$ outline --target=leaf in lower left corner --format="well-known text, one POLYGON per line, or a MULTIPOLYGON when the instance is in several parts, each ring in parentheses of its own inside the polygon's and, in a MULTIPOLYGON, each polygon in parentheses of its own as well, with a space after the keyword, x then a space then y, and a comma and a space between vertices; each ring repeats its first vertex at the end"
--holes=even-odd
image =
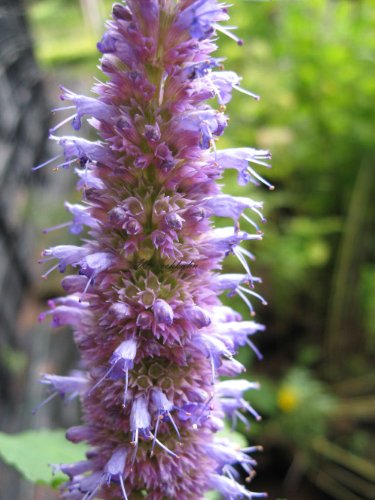
POLYGON ((26 479, 34 483, 39 483, 48 485, 56 488, 60 484, 66 480, 66 476, 60 472, 53 476, 50 464, 72 463, 83 459, 87 448, 83 445, 74 445, 66 440, 64 430, 58 430, 37 430, 27 431, 17 434, 12 434, 0 433, 0 457, 3 461, 17 469, 23 476, 26 479))

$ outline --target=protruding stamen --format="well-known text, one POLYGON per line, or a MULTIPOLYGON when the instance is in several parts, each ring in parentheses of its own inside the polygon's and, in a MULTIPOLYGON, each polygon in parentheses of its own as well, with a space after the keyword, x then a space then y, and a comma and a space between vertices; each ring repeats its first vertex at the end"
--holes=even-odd
POLYGON ((264 450, 263 446, 261 446, 257 445, 257 446, 248 447, 244 448, 241 448, 241 450, 243 453, 247 453, 251 454, 255 452, 263 452, 264 450))
POLYGON ((59 154, 43 163, 37 166, 32 168, 31 170, 34 171, 39 170, 39 169, 44 167, 58 159, 62 157, 62 154, 59 154))
POLYGON ((88 395, 92 395, 90 394, 103 382, 114 368, 116 366, 114 365, 116 364, 112 365, 102 378, 92 387, 88 393, 88 395))
POLYGON ((252 274, 250 270, 249 266, 246 260, 243 255, 243 253, 245 253, 243 248, 239 247, 233 249, 233 252, 240 262, 245 270, 248 276, 249 281, 252 288, 254 287, 252 274))
MULTIPOLYGON (((261 233, 261 231, 258 225, 249 217, 246 214, 242 213, 241 216, 243 218, 255 228, 258 233, 261 233)), ((240 229, 238 226, 238 230, 240 229)))
POLYGON ((179 431, 175 422, 173 418, 170 413, 171 412, 167 412, 169 418, 172 424, 179 439, 180 441, 181 439, 181 437, 179 431))
POLYGON ((227 465, 226 464, 223 468, 223 473, 228 477, 234 481, 235 481, 235 478, 231 470, 231 467, 227 465))
POLYGON ((237 287, 245 293, 249 293, 248 294, 253 296, 257 298, 261 301, 262 305, 268 305, 267 301, 259 294, 253 291, 249 290, 246 288, 240 285, 237 287))
POLYGON ((50 133, 52 133, 59 129, 60 128, 68 122, 74 118, 75 114, 71 115, 49 130, 50 133))
POLYGON ((250 301, 246 296, 246 295, 239 290, 238 291, 239 286, 236 290, 238 295, 239 295, 248 307, 250 311, 251 316, 255 316, 255 312, 253 307, 250 301))
POLYGON ((233 423, 232 428, 233 430, 236 426, 237 422, 237 418, 244 424, 246 429, 248 430, 250 428, 250 424, 248 419, 241 413, 238 411, 236 411, 234 415, 233 423))
POLYGON ((250 167, 248 167, 247 170, 253 177, 257 179, 262 183, 266 185, 270 190, 274 190, 275 188, 275 186, 270 183, 256 172, 255 170, 250 167))
POLYGON ((251 209, 254 212, 260 217, 262 223, 266 223, 267 221, 267 220, 260 211, 256 207, 252 206, 251 209))
POLYGON ((263 360, 263 356, 259 350, 255 345, 250 339, 246 339, 246 342, 253 351, 255 355, 256 355, 259 360, 263 360))
POLYGON ((153 437, 153 441, 151 451, 151 457, 153 454, 153 452, 156 441, 158 430, 161 419, 162 421, 162 416, 160 413, 157 418, 155 429, 153 437))
POLYGON ((119 475, 120 484, 123 495, 125 500, 128 500, 127 494, 126 493, 123 479, 122 475, 119 475))
MULTIPOLYGON (((59 263, 58 263, 55 265, 46 272, 41 276, 43 278, 41 279, 46 279, 51 272, 52 272, 59 267, 59 263)), ((40 260, 39 262, 41 262, 40 260)))
POLYGON ((32 411, 33 416, 34 415, 44 406, 53 399, 59 394, 58 391, 55 391, 43 401, 36 406, 32 411))
POLYGON ((139 433, 138 429, 136 429, 133 434, 131 443, 130 444, 135 447, 139 446, 138 445, 139 433))
POLYGON ((197 426, 199 424, 205 413, 205 412, 209 406, 213 398, 213 393, 211 396, 204 405, 198 418, 196 422, 197 426))
MULTIPOLYGON (((241 253, 247 256, 250 260, 254 261, 255 260, 255 256, 250 252, 244 248, 242 247, 238 247, 241 249, 241 253)), ((254 282, 259 281, 259 278, 254 278, 253 276, 252 281, 254 282)), ((262 239, 259 236, 258 234, 259 239, 262 239)))
POLYGON ((124 389, 123 404, 124 409, 126 405, 126 404, 128 388, 129 378, 128 369, 126 369, 125 372, 125 385, 124 389))
POLYGON ((92 283, 94 279, 95 275, 93 274, 88 280, 82 293, 81 297, 79 298, 79 302, 85 301, 84 300, 85 296, 89 287, 92 283))
POLYGON ((43 234, 47 234, 53 231, 67 227, 71 226, 72 224, 72 222, 66 222, 52 227, 43 229, 42 232, 43 234))
POLYGON ((57 108, 54 108, 50 111, 53 113, 66 110, 75 109, 76 109, 76 106, 74 105, 70 106, 65 106, 57 108))
POLYGON ((179 456, 173 452, 161 442, 151 433, 150 434, 151 438, 154 439, 157 444, 165 451, 172 456, 176 458, 179 458, 179 456))
POLYGON ((237 85, 233 85, 233 88, 240 92, 249 96, 253 98, 258 101, 259 99, 260 101, 260 96, 249 91, 237 85))
POLYGON ((224 27, 214 22, 213 26, 215 30, 220 32, 227 36, 231 39, 235 41, 238 45, 242 46, 243 44, 243 40, 238 37, 231 32, 230 30, 236 29, 236 27, 232 26, 228 26, 224 27))
POLYGON ((60 167, 65 168, 71 165, 72 164, 77 162, 79 160, 76 158, 73 159, 59 164, 52 170, 57 171, 60 167))
POLYGON ((137 453, 138 447, 139 434, 139 430, 137 428, 133 433, 132 440, 130 443, 134 448, 134 450, 132 454, 131 463, 132 467, 134 465, 137 453))
POLYGON ((257 421, 263 420, 260 414, 249 404, 245 401, 244 400, 243 408, 250 412, 257 421))

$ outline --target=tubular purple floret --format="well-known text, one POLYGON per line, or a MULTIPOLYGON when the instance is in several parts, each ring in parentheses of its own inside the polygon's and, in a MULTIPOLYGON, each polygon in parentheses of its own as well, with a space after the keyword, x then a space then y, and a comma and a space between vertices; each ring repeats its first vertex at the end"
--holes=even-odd
POLYGON ((74 493, 78 491, 77 490, 83 494, 82 500, 90 500, 94 498, 103 486, 110 486, 112 481, 118 482, 120 483, 122 496, 124 500, 128 500, 125 488, 123 475, 127 456, 127 450, 124 448, 120 448, 115 450, 110 458, 105 465, 102 472, 98 471, 88 476, 81 476, 80 480, 75 480, 71 481, 73 487, 78 488, 74 493))
POLYGON ((230 358, 232 359, 224 359, 222 364, 218 370, 218 374, 221 376, 229 377, 233 377, 244 373, 246 370, 245 366, 239 362, 239 361, 234 358, 230 358))
POLYGON ((242 321, 242 315, 230 307, 228 306, 215 306, 210 310, 212 311, 212 315, 215 319, 215 322, 220 323, 224 323, 234 321, 242 321))
POLYGON ((235 89, 252 97, 257 100, 259 100, 259 96, 248 91, 244 89, 239 86, 241 79, 235 72, 231 71, 217 71, 209 73, 207 79, 213 87, 214 91, 218 98, 219 105, 225 105, 231 100, 232 94, 232 90, 235 89))
POLYGON ((42 276, 43 278, 47 277, 49 273, 53 271, 54 269, 58 269, 61 273, 64 273, 68 265, 74 265, 85 256, 89 253, 89 249, 84 247, 80 247, 72 245, 58 245, 60 246, 52 247, 47 249, 42 252, 42 258, 37 262, 42 263, 47 262, 54 259, 58 259, 58 263, 51 268, 42 276))
POLYGON ((80 425, 82 426, 77 426, 71 427, 67 430, 66 434, 66 438, 73 443, 79 443, 85 441, 89 441, 93 437, 95 433, 95 429, 92 428, 88 426, 80 425))
POLYGON ((197 0, 182 11, 177 20, 176 25, 179 29, 184 30, 189 29, 191 36, 199 40, 203 40, 213 35, 216 27, 217 30, 217 22, 229 20, 225 4, 219 4, 214 0, 197 0))
POLYGON ((245 379, 238 379, 236 380, 230 380, 222 381, 218 383, 217 392, 220 397, 227 397, 242 398, 244 392, 255 389, 259 389, 260 385, 256 382, 251 382, 245 379))
POLYGON ((218 251, 228 253, 233 252, 234 248, 238 246, 242 241, 253 240, 258 240, 262 239, 262 235, 258 234, 250 234, 244 231, 240 231, 234 232, 232 227, 226 227, 222 228, 218 228, 214 229, 209 237, 211 244, 215 246, 218 251))
POLYGON ((214 455, 218 463, 222 467, 226 466, 239 463, 244 466, 245 464, 252 465, 250 466, 256 465, 256 462, 248 455, 242 450, 234 448, 233 444, 228 440, 221 439, 213 442, 206 445, 207 452, 211 455, 214 455))
POLYGON ((87 390, 88 382, 87 373, 76 370, 73 370, 69 376, 61 376, 49 374, 44 374, 41 378, 41 383, 53 386, 60 394, 63 397, 65 397, 67 393, 70 393, 69 398, 73 398, 78 395, 82 394, 87 390))
POLYGON ((212 215, 232 218, 238 229, 239 229, 239 220, 241 216, 254 227, 260 234, 261 232, 257 223, 243 213, 248 208, 258 215, 262 222, 267 222, 260 211, 263 207, 262 202, 257 202, 249 198, 243 197, 235 197, 225 194, 222 194, 210 197, 205 200, 205 207, 210 213, 212 215))
POLYGON ((243 393, 249 390, 258 390, 260 387, 259 383, 254 382, 250 382, 247 380, 243 379, 234 381, 230 380, 223 381, 218 384, 217 393, 224 411, 228 417, 232 419, 233 426, 235 426, 237 418, 239 419, 249 428, 248 421, 240 411, 241 410, 245 410, 251 414, 257 421, 261 420, 261 416, 256 411, 243 397, 243 393))
POLYGON ((123 371, 133 368, 134 364, 134 360, 136 356, 137 350, 137 343, 135 339, 129 339, 122 342, 116 349, 110 359, 110 365, 121 365, 116 367, 119 368, 123 371))
POLYGON ((253 350, 258 359, 264 359, 261 353, 252 341, 248 337, 253 335, 258 332, 263 331, 265 329, 264 325, 249 321, 238 321, 236 322, 228 321, 222 324, 218 324, 216 332, 219 337, 221 336, 226 339, 231 341, 234 349, 239 349, 237 348, 246 344, 253 350))
POLYGON ((133 401, 130 415, 130 419, 131 443, 134 446, 133 461, 134 462, 136 455, 140 435, 148 440, 151 436, 150 430, 151 428, 151 417, 148 410, 148 405, 145 396, 142 395, 133 401))
POLYGON ((179 439, 181 439, 179 431, 175 422, 171 414, 171 413, 175 408, 173 404, 168 399, 163 392, 158 388, 152 389, 151 399, 158 411, 156 427, 155 426, 154 437, 156 440, 157 436, 157 432, 160 420, 165 419, 169 419, 173 426, 179 439))
POLYGON ((115 159, 110 150, 100 141, 93 142, 85 139, 73 136, 68 136, 58 137, 51 135, 50 139, 55 140, 63 148, 66 161, 66 163, 61 166, 67 166, 76 161, 83 167, 92 162, 101 163, 110 166, 115 167, 116 163, 115 159))
POLYGON ((123 406, 126 407, 129 380, 128 375, 129 369, 134 368, 134 361, 137 351, 137 343, 135 339, 129 339, 122 342, 114 351, 109 361, 110 367, 100 379, 90 388, 90 393, 94 391, 103 381, 109 377, 113 380, 117 380, 124 377, 124 385, 123 406))
POLYGON ((128 452, 126 448, 123 447, 115 451, 107 463, 104 468, 104 472, 105 482, 109 485, 112 479, 119 480, 120 482, 122 494, 124 499, 127 500, 128 498, 125 489, 123 475, 128 452))
POLYGON ((233 500, 243 498, 247 498, 251 500, 258 498, 266 498, 268 494, 264 493, 255 493, 247 490, 236 481, 223 475, 214 474, 210 476, 210 483, 211 488, 217 490, 226 498, 233 500))
POLYGON ((217 371, 220 366, 222 362, 222 358, 227 358, 231 360, 233 353, 222 340, 211 334, 201 334, 196 340, 196 345, 198 349, 202 350, 203 353, 206 354, 210 361, 211 368, 212 384, 213 385, 217 375, 217 371))
MULTIPOLYGON (((115 111, 112 106, 100 101, 99 99, 76 94, 62 86, 60 86, 62 92, 60 98, 64 101, 72 101, 77 112, 73 116, 73 120, 72 125, 75 130, 79 130, 81 127, 81 121, 84 115, 88 115, 100 120, 108 122, 112 119, 115 111)), ((71 109, 71 106, 70 106, 64 109, 71 109)))
POLYGON ((197 328, 208 327, 211 323, 211 319, 209 313, 204 309, 198 306, 194 305, 195 306, 190 306, 184 309, 184 314, 186 318, 191 320, 197 328))
POLYGON ((127 303, 123 302, 115 302, 110 306, 109 310, 109 314, 113 315, 117 323, 118 320, 119 321, 133 317, 134 313, 134 310, 127 303))
POLYGON ((88 280, 86 276, 78 275, 69 275, 67 276, 66 276, 62 279, 61 284, 63 288, 66 292, 71 294, 77 292, 81 292, 85 289, 88 280))
MULTIPOLYGON (((227 274, 216 275, 216 286, 218 291, 223 292, 229 290, 228 297, 233 296, 236 292, 239 286, 245 284, 251 284, 248 275, 232 273, 227 274)), ((252 276, 251 281, 253 283, 260 283, 262 282, 261 278, 252 276)))
POLYGON ((174 313, 172 308, 164 299, 156 299, 153 305, 153 308, 155 321, 158 325, 160 323, 169 326, 173 325, 174 313))
POLYGON ((70 224, 70 232, 74 234, 79 234, 83 230, 83 226, 86 226, 92 229, 98 229, 99 225, 98 221, 91 215, 89 207, 79 204, 72 204, 68 202, 64 202, 64 206, 73 216, 73 220, 70 224))
POLYGON ((55 306, 49 310, 44 312, 39 315, 39 321, 42 322, 49 314, 52 318, 51 327, 57 327, 69 325, 69 326, 78 327, 83 326, 90 323, 91 315, 89 311, 84 308, 80 308, 78 304, 76 305, 61 305, 55 306))
POLYGON ((236 149, 229 149, 215 152, 215 159, 222 169, 234 169, 238 171, 238 183, 242 186, 250 182, 256 185, 265 184, 270 190, 274 190, 274 186, 256 172, 250 165, 252 163, 258 164, 265 167, 270 168, 270 164, 263 159, 271 159, 271 154, 267 150, 256 150, 252 148, 238 148, 236 149))
POLYGON ((93 465, 89 460, 85 460, 79 462, 67 464, 62 464, 52 465, 53 471, 55 473, 60 471, 67 475, 71 479, 78 475, 80 475, 90 471, 93 467, 93 465))
POLYGON ((47 374, 41 376, 40 383, 48 385, 53 389, 50 395, 33 409, 33 414, 35 414, 38 410, 44 406, 56 396, 58 395, 64 399, 71 400, 78 396, 82 395, 87 389, 88 380, 86 376, 83 372, 73 371, 70 376, 62 376, 47 374))
POLYGON ((72 265, 75 267, 79 267, 80 271, 80 274, 84 275, 90 278, 101 272, 102 272, 115 265, 116 263, 116 258, 114 254, 109 252, 96 252, 87 255, 77 262, 72 265))

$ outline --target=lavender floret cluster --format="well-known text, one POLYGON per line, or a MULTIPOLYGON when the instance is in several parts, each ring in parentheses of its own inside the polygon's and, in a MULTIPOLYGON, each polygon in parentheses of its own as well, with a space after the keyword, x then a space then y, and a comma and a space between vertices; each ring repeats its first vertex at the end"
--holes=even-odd
POLYGON ((65 204, 73 219, 65 224, 74 235, 88 229, 81 246, 61 245, 44 250, 41 262, 54 262, 44 277, 56 268, 61 272, 74 268, 61 282, 68 295, 52 300, 42 318, 51 317, 53 326, 71 325, 84 368, 65 377, 47 374, 41 380, 57 395, 81 398, 84 424, 68 429, 66 438, 75 443, 85 441, 90 447, 85 461, 59 466, 69 478, 62 490, 62 497, 73 500, 108 499, 202 499, 208 490, 216 490, 226 499, 265 497, 263 493, 252 493, 239 483, 235 464, 240 463, 251 479, 255 462, 248 454, 257 448, 242 449, 216 434, 223 428, 223 419, 247 421, 247 413, 260 417, 244 398, 244 393, 258 385, 242 379, 218 381, 218 376, 236 376, 245 369, 233 356, 239 346, 249 344, 258 357, 262 357, 250 338, 264 327, 253 320, 242 320, 240 314, 220 302, 221 293, 238 294, 253 313, 252 298, 263 300, 253 289, 258 279, 252 275, 248 261, 253 255, 240 243, 261 238, 262 204, 251 199, 224 194, 217 182, 227 168, 237 170, 239 183, 272 186, 256 171, 256 165, 268 166, 269 152, 247 148, 220 150, 214 145, 228 124, 224 106, 230 101, 233 88, 258 98, 240 87, 240 79, 234 72, 223 70, 222 59, 212 58, 217 32, 223 32, 241 44, 230 28, 219 24, 229 19, 226 5, 213 0, 131 0, 113 5, 112 18, 97 48, 102 52, 101 69, 107 79, 92 88, 97 97, 86 97, 62 88, 61 100, 72 104, 63 109, 75 111, 52 130, 51 136, 63 149, 61 156, 48 161, 58 168, 72 166, 79 177, 78 186, 82 191, 82 204, 65 204), (93 142, 74 135, 58 137, 54 134, 68 120, 78 132, 85 117, 99 138, 93 142), (235 254, 243 268, 243 274, 220 274, 223 259, 229 254, 235 254), (211 216, 233 219, 233 226, 215 229, 211 216), (211 107, 206 101, 216 97, 219 107, 211 107), (240 228, 241 217, 249 231, 240 228))

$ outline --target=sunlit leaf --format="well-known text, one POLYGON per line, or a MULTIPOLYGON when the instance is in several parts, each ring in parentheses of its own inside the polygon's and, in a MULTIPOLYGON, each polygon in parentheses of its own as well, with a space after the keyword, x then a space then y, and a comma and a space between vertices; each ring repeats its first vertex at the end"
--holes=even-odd
POLYGON ((50 464, 70 463, 84 459, 86 447, 83 445, 73 445, 65 439, 65 430, 33 430, 11 435, 10 434, 0 433, 0 457, 8 464, 14 467, 28 480, 35 483, 39 483, 56 486, 67 478, 61 473, 53 474, 50 464))

